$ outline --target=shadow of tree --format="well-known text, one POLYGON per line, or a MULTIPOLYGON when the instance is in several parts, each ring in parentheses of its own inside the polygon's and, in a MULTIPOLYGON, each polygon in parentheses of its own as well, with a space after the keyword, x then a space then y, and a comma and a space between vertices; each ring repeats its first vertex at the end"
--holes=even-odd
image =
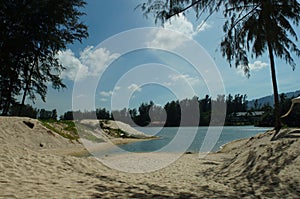
POLYGON ((287 138, 300 138, 300 130, 293 130, 285 129, 287 130, 283 130, 277 135, 276 139, 287 138))
POLYGON ((113 178, 101 175, 102 176, 98 175, 97 178, 104 183, 98 184, 93 187, 97 192, 92 195, 91 194, 91 198, 139 198, 148 199, 152 198, 161 199, 165 199, 172 198, 176 199, 197 198, 239 198, 232 195, 230 196, 225 192, 215 190, 210 188, 206 186, 193 187, 196 193, 190 192, 185 192, 178 190, 180 189, 172 188, 167 186, 148 183, 133 185, 123 181, 119 181, 113 178))

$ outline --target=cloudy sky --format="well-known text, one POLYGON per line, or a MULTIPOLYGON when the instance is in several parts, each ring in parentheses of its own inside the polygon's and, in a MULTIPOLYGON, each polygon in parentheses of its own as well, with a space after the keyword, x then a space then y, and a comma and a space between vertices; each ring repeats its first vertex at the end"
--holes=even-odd
MULTIPOLYGON (((134 10, 138 1, 132 0, 88 0, 85 10, 86 14, 82 19, 89 27, 89 37, 82 42, 71 45, 65 50, 58 54, 58 58, 67 69, 61 76, 68 88, 58 92, 49 88, 46 104, 38 101, 36 105, 40 108, 52 109, 56 108, 60 114, 71 109, 89 110, 98 107, 104 107, 110 109, 115 109, 123 107, 137 107, 140 103, 152 101, 162 105, 167 101, 191 97, 195 95, 203 97, 207 94, 214 96, 218 94, 247 94, 249 100, 272 94, 272 90, 268 58, 267 54, 257 59, 251 59, 251 75, 249 79, 245 77, 241 68, 231 68, 219 51, 219 44, 223 36, 222 27, 224 20, 221 15, 214 15, 204 23, 202 19, 196 19, 192 11, 186 16, 180 15, 164 25, 164 29, 156 29, 162 26, 154 24, 154 19, 144 17, 140 10, 134 10)), ((276 59, 278 83, 280 92, 288 92, 300 89, 299 77, 300 73, 299 64, 296 67, 295 71, 282 61, 276 59)), ((297 57, 296 64, 300 62, 297 57)))

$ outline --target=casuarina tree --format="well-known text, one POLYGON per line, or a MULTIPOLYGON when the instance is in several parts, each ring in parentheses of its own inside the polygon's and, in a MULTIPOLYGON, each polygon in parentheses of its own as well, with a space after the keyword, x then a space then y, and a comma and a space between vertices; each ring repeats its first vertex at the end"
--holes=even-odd
POLYGON ((36 98, 36 94, 40 95, 43 101, 45 101, 47 92, 48 82, 52 83, 53 89, 59 89, 65 87, 60 76, 61 72, 65 69, 59 62, 56 54, 61 50, 65 49, 67 45, 79 41, 88 36, 87 30, 87 26, 80 21, 80 17, 85 14, 81 11, 85 4, 85 0, 66 0, 62 1, 56 0, 41 0, 37 1, 27 0, 8 0, 6 1, 0 1, 0 63, 1 67, 0 74, 0 112, 2 109, 2 115, 7 115, 11 104, 16 102, 17 97, 21 95, 21 104, 24 105, 27 96, 34 101, 36 98))

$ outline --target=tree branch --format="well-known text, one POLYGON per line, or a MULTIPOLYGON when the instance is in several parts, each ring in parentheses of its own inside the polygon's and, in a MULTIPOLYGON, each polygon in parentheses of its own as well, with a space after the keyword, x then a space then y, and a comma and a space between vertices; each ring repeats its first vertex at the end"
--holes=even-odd
MULTIPOLYGON (((236 21, 235 22, 233 25, 231 25, 230 31, 239 23, 249 15, 257 9, 260 5, 259 3, 258 5, 257 5, 251 10, 241 18, 236 21)), ((241 14, 241 12, 239 16, 240 18, 241 14)), ((227 32, 229 32, 228 30, 227 32)))
POLYGON ((190 3, 192 4, 174 13, 167 16, 166 19, 169 19, 176 15, 178 15, 178 14, 183 12, 189 9, 197 4, 201 2, 201 0, 197 0, 197 1, 190 3))

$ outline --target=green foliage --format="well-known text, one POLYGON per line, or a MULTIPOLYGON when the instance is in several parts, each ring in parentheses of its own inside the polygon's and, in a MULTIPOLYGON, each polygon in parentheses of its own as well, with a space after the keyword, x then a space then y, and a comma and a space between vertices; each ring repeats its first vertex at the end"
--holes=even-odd
POLYGON ((264 112, 264 113, 260 119, 257 123, 256 126, 266 127, 270 127, 274 126, 275 123, 274 118, 274 110, 271 106, 267 104, 268 105, 264 105, 262 109, 264 112))
POLYGON ((293 110, 290 115, 282 120, 282 121, 286 126, 291 127, 300 127, 300 105, 298 104, 296 104, 293 109, 293 110))
POLYGON ((72 111, 68 111, 66 112, 65 112, 61 119, 64 120, 73 120, 74 118, 73 116, 73 112, 72 111))
MULTIPOLYGON (((211 125, 218 125, 223 124, 224 114, 223 108, 227 107, 231 107, 228 111, 228 115, 234 112, 247 111, 247 95, 236 94, 233 98, 230 94, 227 98, 221 94, 217 99, 212 99, 207 94, 204 99, 200 99, 196 96, 191 99, 184 99, 180 101, 173 101, 166 103, 163 107, 155 105, 154 102, 143 103, 136 109, 125 109, 112 111, 113 119, 126 123, 133 126, 135 125, 144 126, 150 125, 155 126, 160 126, 164 125, 168 127, 185 126, 198 126, 196 125, 207 126, 211 124, 212 104, 215 108, 214 115, 214 123, 211 125)), ((82 112, 78 111, 74 112, 69 111, 64 114, 63 118, 69 117, 72 118, 74 113, 76 115, 75 120, 87 119, 95 119, 97 115, 98 111, 82 112)), ((100 127, 103 129, 107 129, 105 123, 107 119, 100 121, 100 127)), ((120 134, 127 134, 125 132, 113 132, 118 138, 120 134)), ((105 115, 110 115, 108 111, 105 115)), ((236 123, 230 123, 233 125, 236 123)))
POLYGON ((41 109, 39 112, 39 113, 38 119, 45 120, 49 120, 53 119, 52 116, 52 112, 50 111, 44 110, 46 109, 41 109))
POLYGON ((238 67, 243 66, 247 75, 249 73, 247 52, 251 52, 252 57, 259 57, 271 47, 271 49, 276 56, 285 60, 294 69, 296 65, 291 55, 291 52, 295 52, 299 57, 300 53, 299 49, 292 39, 297 40, 297 34, 292 24, 298 25, 300 18, 300 4, 295 0, 282 0, 280 1, 268 0, 249 1, 230 1, 225 3, 224 15, 229 19, 225 23, 223 28, 226 35, 221 43, 221 47, 223 54, 229 62, 235 61, 235 66, 238 67))
POLYGON ((176 126, 180 126, 181 118, 181 110, 180 106, 179 101, 173 101, 169 103, 168 103, 164 106, 164 110, 165 109, 167 113, 167 117, 166 126, 174 127, 176 126))
MULTIPOLYGON (((247 125, 268 126, 266 127, 274 126, 275 122, 274 117, 274 108, 268 104, 264 104, 263 106, 256 104, 254 108, 248 109, 247 95, 238 94, 234 95, 229 94, 228 96, 221 95, 216 98, 218 99, 213 99, 208 95, 201 99, 195 96, 191 99, 184 99, 180 101, 173 101, 166 103, 164 107, 157 106, 152 102, 146 103, 142 103, 138 109, 123 109, 119 111, 113 111, 111 115, 118 115, 115 119, 134 126, 135 125, 143 126, 147 125, 172 127, 173 126, 200 126, 217 125, 221 124, 224 118, 223 111, 219 111, 227 106, 227 112, 225 120, 225 125, 247 125), (211 123, 212 113, 212 105, 215 109, 214 116, 215 117, 213 123, 211 123), (243 114, 238 116, 237 114, 243 114)), ((292 98, 288 98, 283 94, 281 94, 279 107, 282 115, 288 111, 290 107, 292 98)), ((101 129, 105 129, 111 131, 111 135, 115 137, 121 137, 127 133, 125 132, 119 132, 108 127, 107 126, 108 120, 101 120, 99 125, 101 129)), ((300 112, 295 111, 289 118, 287 118, 282 122, 289 126, 300 126, 294 121, 299 121, 299 116, 300 112)), ((77 110, 76 114, 80 119, 94 119, 96 112, 92 111, 82 113, 77 110)), ((66 112, 71 115, 72 112, 66 112)))
POLYGON ((11 0, 9 1, 0 1, 0 67, 0 109, 3 115, 7 115, 10 106, 15 100, 18 95, 23 95, 22 100, 20 104, 24 106, 25 98, 29 97, 34 103, 37 93, 45 102, 47 90, 47 83, 51 81, 53 89, 59 89, 65 87, 60 77, 61 72, 65 69, 58 61, 57 54, 69 44, 79 41, 88 36, 87 27, 78 20, 84 13, 78 10, 86 4, 83 0, 67 0, 63 1, 53 0, 27 1, 11 0))
POLYGON ((10 109, 9 111, 9 115, 14 116, 19 116, 24 117, 35 118, 33 119, 37 118, 38 110, 39 109, 34 108, 30 105, 26 104, 28 105, 23 106, 19 104, 13 104, 10 109), (20 108, 23 107, 22 109, 20 108))
POLYGON ((100 109, 96 109, 96 111, 87 111, 83 112, 79 111, 69 111, 65 112, 63 116, 60 118, 63 120, 72 120, 77 119, 75 120, 89 119, 93 119, 106 120, 111 119, 110 114, 111 113, 104 108, 98 108, 100 109))
POLYGON ((279 100, 275 68, 275 56, 284 60, 294 69, 296 65, 291 55, 291 52, 297 54, 295 55, 300 56, 300 51, 295 42, 298 40, 296 32, 293 25, 298 25, 300 18, 300 5, 297 0, 283 0, 279 1, 271 0, 260 0, 254 1, 225 1, 225 7, 224 14, 228 19, 225 23, 223 28, 225 35, 221 44, 221 48, 224 58, 225 56, 230 64, 233 60, 236 67, 243 67, 245 74, 249 77, 250 73, 249 68, 248 52, 251 52, 252 57, 257 58, 267 52, 269 56, 274 96, 275 110, 274 108, 275 128, 278 132, 281 126, 280 119, 279 100))
POLYGON ((75 124, 73 121, 60 121, 58 122, 66 125, 66 126, 63 130, 73 133, 74 135, 78 134, 77 131, 75 124))
POLYGON ((65 121, 47 120, 41 120, 39 121, 43 124, 42 125, 63 137, 72 141, 79 141, 79 136, 74 122, 72 121, 65 121))
MULTIPOLYGON (((269 127, 274 126, 275 122, 274 117, 274 108, 268 104, 266 104, 260 109, 264 111, 264 113, 256 125, 259 126, 264 126, 269 127)), ((288 127, 300 127, 300 119, 299 121, 300 115, 300 107, 297 103, 290 115, 281 119, 282 125, 288 127)), ((280 115, 283 115, 289 111, 293 97, 294 98, 296 97, 292 96, 291 98, 287 98, 284 94, 280 94, 280 105, 279 103, 280 111, 280 115)))
POLYGON ((96 109, 96 113, 97 119, 105 120, 110 119, 110 115, 109 111, 104 108, 100 109, 102 108, 98 109, 96 109))
POLYGON ((196 12, 196 16, 199 17, 204 13, 207 12, 212 13, 219 10, 220 7, 223 1, 221 0, 164 0, 166 1, 158 0, 147 0, 146 2, 138 4, 139 5, 135 8, 137 9, 141 9, 146 17, 150 14, 154 15, 155 21, 156 24, 159 20, 162 24, 163 23, 170 18, 177 15, 181 13, 185 14, 186 10, 192 9, 196 12))

